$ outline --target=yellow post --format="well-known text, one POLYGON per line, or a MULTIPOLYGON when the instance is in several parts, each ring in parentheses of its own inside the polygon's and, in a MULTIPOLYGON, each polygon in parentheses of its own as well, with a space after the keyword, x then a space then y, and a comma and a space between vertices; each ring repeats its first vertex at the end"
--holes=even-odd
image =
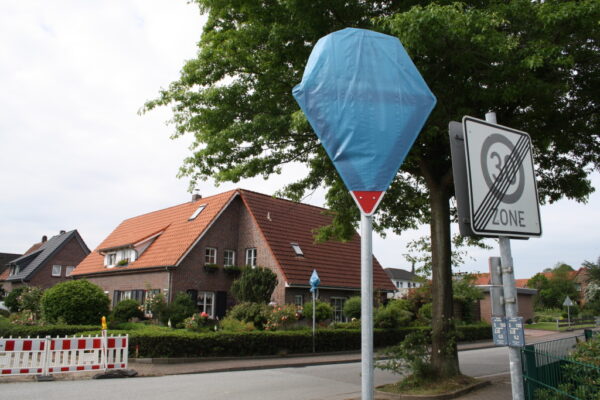
POLYGON ((104 316, 102 316, 101 321, 102 330, 106 330, 107 328, 106 317, 104 316))

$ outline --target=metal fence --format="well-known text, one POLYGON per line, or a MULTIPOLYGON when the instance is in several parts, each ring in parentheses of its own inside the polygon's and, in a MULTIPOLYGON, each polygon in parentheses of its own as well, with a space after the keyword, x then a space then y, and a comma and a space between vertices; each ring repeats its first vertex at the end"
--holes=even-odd
POLYGON ((523 374, 526 400, 600 400, 600 367, 583 363, 570 359, 570 355, 576 348, 577 344, 586 340, 587 335, 577 336, 525 346, 522 350, 523 374))

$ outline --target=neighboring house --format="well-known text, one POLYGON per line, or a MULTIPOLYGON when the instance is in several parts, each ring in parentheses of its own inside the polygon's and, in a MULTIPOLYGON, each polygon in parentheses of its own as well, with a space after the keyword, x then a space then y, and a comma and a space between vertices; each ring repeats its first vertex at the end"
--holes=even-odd
MULTIPOLYGON (((220 318, 234 302, 229 287, 235 277, 225 271, 224 266, 263 266, 277 273, 278 284, 272 296, 274 303, 302 305, 311 299, 309 279, 314 268, 320 276, 319 299, 332 303, 336 320, 343 320, 342 310, 345 299, 360 294, 360 239, 357 233, 349 242, 330 241, 315 245, 314 229, 332 223, 325 209, 239 189, 204 198, 194 194, 193 201, 125 220, 91 253, 78 265, 73 273, 74 278, 85 278, 103 288, 110 295, 113 305, 124 299, 133 298, 141 302, 149 295, 162 292, 170 302, 178 292, 186 292, 197 302, 199 310, 220 318), (219 265, 215 272, 205 268, 205 264, 219 265)), ((373 259, 373 274, 374 288, 383 292, 393 291, 394 287, 377 261, 373 259)))
MULTIPOLYGON (((526 287, 528 279, 516 279, 515 284, 517 292, 517 300, 518 316, 522 316, 524 321, 532 320, 534 316, 534 297, 537 293, 537 289, 531 289, 526 287)), ((484 297, 479 303, 479 307, 481 319, 491 324, 492 308, 490 294, 491 282, 489 273, 482 273, 480 274, 475 274, 476 278, 474 285, 482 290, 484 297)))
POLYGON ((10 261, 0 277, 0 281, 6 291, 10 291, 16 287, 23 285, 34 286, 45 289, 68 279, 75 266, 91 252, 77 231, 73 230, 68 232, 63 231, 47 240, 47 236, 43 236, 41 242, 35 244, 21 256, 10 261))
MULTIPOLYGON (((9 274, 8 263, 13 260, 21 256, 21 254, 7 253, 0 253, 0 284, 5 292, 8 292, 11 285, 6 283, 5 281, 9 274)), ((3 302, 0 306, 0 308, 3 308, 3 302)))
POLYGON ((408 271, 403 269, 395 268, 385 268, 384 270, 392 282, 395 288, 394 293, 388 293, 388 298, 400 298, 404 297, 408 294, 410 289, 415 288, 421 287, 422 284, 416 280, 416 275, 414 272, 414 266, 412 271, 408 271))

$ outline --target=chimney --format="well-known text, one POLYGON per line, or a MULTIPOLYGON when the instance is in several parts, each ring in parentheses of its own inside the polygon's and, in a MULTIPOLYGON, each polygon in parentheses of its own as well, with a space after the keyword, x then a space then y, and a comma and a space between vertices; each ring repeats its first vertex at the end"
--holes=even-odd
POLYGON ((192 202, 195 202, 201 199, 203 195, 199 194, 196 193, 192 195, 192 202))
POLYGON ((41 241, 43 243, 45 243, 47 240, 47 236, 45 235, 43 235, 41 241))
POLYGON ((66 231, 64 230, 60 230, 60 232, 59 232, 61 235, 66 233, 66 231))

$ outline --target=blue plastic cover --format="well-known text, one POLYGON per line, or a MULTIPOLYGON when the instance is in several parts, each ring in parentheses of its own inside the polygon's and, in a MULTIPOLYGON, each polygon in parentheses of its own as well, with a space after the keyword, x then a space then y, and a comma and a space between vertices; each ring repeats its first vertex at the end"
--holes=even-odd
POLYGON ((317 269, 314 269, 311 276, 309 280, 309 282, 311 286, 310 292, 315 292, 320 283, 320 279, 316 270, 317 269))
POLYGON ((384 191, 388 188, 435 105, 436 99, 397 38, 368 30, 348 28, 330 34, 320 39, 315 46, 308 60, 301 83, 293 88, 293 94, 346 185, 350 191, 384 191))

